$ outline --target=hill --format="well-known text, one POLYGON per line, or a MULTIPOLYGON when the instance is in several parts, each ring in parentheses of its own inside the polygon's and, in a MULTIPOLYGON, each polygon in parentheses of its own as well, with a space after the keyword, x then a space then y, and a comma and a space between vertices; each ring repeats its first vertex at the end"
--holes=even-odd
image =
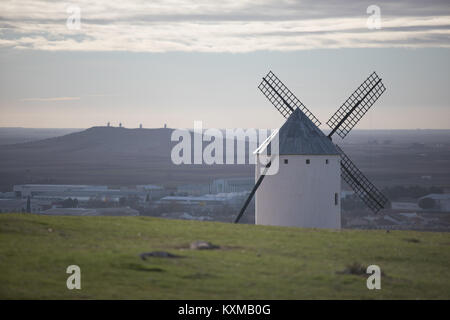
POLYGON ((402 231, 369 231, 347 230, 338 231, 228 224, 222 223, 168 220, 143 217, 82 217, 44 216, 25 214, 1 214, 0 219, 0 299, 320 299, 449 299, 450 234, 402 231), (366 285, 367 275, 342 272, 351 266, 366 266, 371 264, 379 265, 382 271, 381 290, 367 290, 366 285), (81 267, 81 290, 67 290, 66 285, 66 267, 74 264, 81 267), (215 250, 189 250, 189 243, 196 240, 206 240, 221 247, 215 250), (166 251, 181 257, 172 259, 150 257, 143 261, 138 255, 151 251, 166 251))
POLYGON ((209 182, 215 178, 236 176, 243 177, 253 176, 252 165, 234 165, 230 166, 214 165, 174 165, 171 160, 171 151, 176 142, 171 142, 171 134, 173 129, 131 129, 115 127, 94 127, 83 131, 52 138, 24 143, 3 146, 0 155, 0 191, 9 191, 14 184, 29 183, 60 184, 83 184, 112 185, 161 184, 169 187, 184 184, 209 182))
POLYGON ((14 144, 21 143, 46 139, 72 133, 77 131, 81 131, 83 129, 67 128, 33 128, 11 127, 0 127, 0 146, 3 145, 14 144))

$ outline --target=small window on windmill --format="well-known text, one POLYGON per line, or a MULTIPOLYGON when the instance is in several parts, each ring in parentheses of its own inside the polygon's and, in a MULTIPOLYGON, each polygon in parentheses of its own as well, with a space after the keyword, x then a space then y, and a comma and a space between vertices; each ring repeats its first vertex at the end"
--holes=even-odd
POLYGON ((306 164, 310 164, 310 159, 306 159, 306 164))
POLYGON ((284 164, 288 164, 288 159, 284 159, 284 164))
POLYGON ((329 160, 327 158, 325 162, 327 164, 329 164, 329 160))
POLYGON ((335 193, 334 195, 335 205, 338 205, 338 193, 335 193))

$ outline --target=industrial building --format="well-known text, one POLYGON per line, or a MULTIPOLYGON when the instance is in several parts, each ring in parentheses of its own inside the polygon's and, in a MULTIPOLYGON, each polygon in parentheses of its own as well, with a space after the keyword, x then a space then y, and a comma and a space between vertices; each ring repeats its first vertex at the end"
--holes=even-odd
POLYGON ((450 194, 430 194, 423 197, 419 198, 419 202, 424 199, 431 199, 433 200, 435 204, 435 208, 434 209, 444 212, 450 212, 450 194))
POLYGON ((139 185, 134 188, 126 187, 122 187, 119 189, 111 189, 106 186, 78 185, 55 185, 33 184, 26 184, 24 185, 14 185, 13 190, 17 198, 26 199, 29 197, 34 199, 49 200, 62 200, 70 198, 76 199, 80 202, 88 201, 91 199, 99 199, 105 201, 109 201, 118 202, 123 197, 135 197, 143 201, 147 199, 158 199, 165 195, 165 189, 162 187, 154 185, 139 185))

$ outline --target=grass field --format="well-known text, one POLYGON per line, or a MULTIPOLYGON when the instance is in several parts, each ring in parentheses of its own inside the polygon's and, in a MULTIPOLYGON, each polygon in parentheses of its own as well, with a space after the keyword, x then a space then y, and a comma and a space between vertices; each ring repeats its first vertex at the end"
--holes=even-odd
POLYGON ((362 231, 352 230, 334 231, 189 221, 168 220, 144 217, 55 217, 26 214, 0 214, 0 299, 450 299, 450 234, 400 231, 362 231), (347 274, 340 273, 354 262, 366 266, 372 264, 379 265, 383 273, 380 290, 368 290, 366 286, 367 275, 347 274), (74 264, 81 267, 81 290, 68 290, 66 268, 74 264), (156 258, 141 259, 138 254, 151 251, 166 251, 183 257, 178 259, 156 258), (196 240, 206 240, 222 247, 216 250, 189 250, 189 243, 196 240))

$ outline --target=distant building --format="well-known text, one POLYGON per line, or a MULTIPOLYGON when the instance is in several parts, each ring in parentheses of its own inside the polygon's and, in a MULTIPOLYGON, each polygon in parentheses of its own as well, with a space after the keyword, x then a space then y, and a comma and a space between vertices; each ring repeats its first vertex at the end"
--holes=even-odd
POLYGON ((24 199, 29 196, 33 197, 38 196, 53 195, 57 196, 58 194, 62 196, 67 195, 67 196, 85 193, 91 194, 104 192, 108 190, 107 186, 76 185, 63 185, 29 184, 23 185, 14 185, 13 190, 17 197, 24 199))
POLYGON ((140 214, 137 210, 126 207, 121 208, 53 208, 43 211, 42 214, 47 215, 60 215, 81 216, 137 216, 140 214))
POLYGON ((182 185, 177 187, 176 193, 180 195, 185 195, 196 196, 208 194, 230 193, 243 192, 250 191, 255 183, 252 177, 246 178, 227 178, 217 179, 213 180, 210 184, 190 184, 182 185))
MULTIPOLYGON (((0 213, 18 213, 27 211, 27 199, 0 199, 0 213)), ((30 213, 39 213, 51 207, 51 201, 39 200, 33 199, 32 201, 30 198, 30 213)))
POLYGON ((241 192, 239 193, 232 193, 210 194, 206 194, 202 196, 167 196, 162 198, 159 202, 162 204, 175 204, 196 206, 215 205, 220 205, 222 206, 226 204, 232 206, 237 206, 241 204, 243 199, 248 195, 248 192, 241 192))
POLYGON ((253 177, 249 177, 247 178, 234 178, 216 179, 211 183, 210 192, 214 194, 219 193, 226 193, 237 192, 250 191, 254 185, 255 181, 253 177))
POLYGON ((177 187, 176 192, 177 194, 181 195, 198 196, 211 193, 211 188, 210 184, 185 184, 187 185, 182 185, 177 187))
POLYGON ((144 193, 149 196, 151 200, 158 199, 164 196, 166 193, 165 189, 163 187, 155 185, 137 185, 136 188, 136 190, 144 193))
POLYGON ((434 200, 436 204, 436 209, 437 209, 441 210, 439 211, 450 212, 450 194, 430 194, 423 197, 419 198, 419 202, 424 199, 427 198, 434 200))
POLYGON ((221 197, 208 197, 208 195, 204 195, 206 196, 167 196, 160 199, 160 203, 164 204, 168 204, 173 203, 185 205, 203 205, 207 204, 211 205, 212 204, 223 204, 226 200, 225 198, 221 197))
POLYGON ((421 210, 417 203, 409 202, 391 202, 391 209, 394 210, 399 210, 416 211, 421 210))
POLYGON ((70 198, 76 199, 80 202, 86 202, 92 199, 104 201, 118 202, 122 198, 132 197, 137 198, 143 201, 147 199, 158 199, 165 195, 165 190, 163 187, 154 185, 139 185, 134 188, 122 187, 119 189, 110 189, 106 186, 78 185, 54 185, 32 184, 26 184, 24 185, 15 185, 13 189, 17 198, 25 199, 29 196, 35 201, 36 199, 58 201, 70 198))
POLYGON ((0 192, 0 199, 12 199, 16 198, 16 196, 14 192, 0 192))

